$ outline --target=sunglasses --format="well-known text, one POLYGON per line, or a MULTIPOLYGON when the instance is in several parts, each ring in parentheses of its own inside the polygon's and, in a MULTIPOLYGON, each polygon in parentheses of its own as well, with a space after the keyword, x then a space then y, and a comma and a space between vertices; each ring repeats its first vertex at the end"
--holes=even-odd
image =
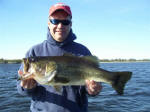
POLYGON ((50 22, 55 25, 59 25, 57 24, 61 23, 66 26, 70 24, 72 22, 69 20, 64 20, 54 19, 50 19, 50 22))

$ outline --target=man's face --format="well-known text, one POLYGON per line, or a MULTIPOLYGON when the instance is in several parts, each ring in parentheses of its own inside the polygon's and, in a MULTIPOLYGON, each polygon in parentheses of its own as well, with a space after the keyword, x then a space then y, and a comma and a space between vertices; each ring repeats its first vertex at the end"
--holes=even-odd
MULTIPOLYGON (((71 22, 69 25, 64 25, 60 22, 57 24, 52 24, 49 20, 48 24, 48 28, 49 26, 50 32, 51 34, 55 41, 56 40, 58 42, 63 42, 67 37, 70 31, 72 24, 71 22)), ((63 20, 67 20, 71 21, 71 19, 68 15, 67 13, 62 10, 58 11, 57 11, 52 14, 49 18, 49 19, 54 20, 52 19, 63 20)))

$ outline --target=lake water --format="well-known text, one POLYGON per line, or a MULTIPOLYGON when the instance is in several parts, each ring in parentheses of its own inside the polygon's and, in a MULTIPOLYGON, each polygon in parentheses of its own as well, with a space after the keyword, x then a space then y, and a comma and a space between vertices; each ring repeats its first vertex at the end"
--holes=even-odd
MULTIPOLYGON (((133 75, 131 79, 127 84, 124 93, 124 95, 122 96, 117 95, 115 91, 112 88, 112 87, 107 84, 103 84, 103 88, 101 93, 95 97, 89 97, 89 112, 150 112, 150 62, 138 62, 134 63, 101 63, 101 68, 103 68, 107 70, 116 71, 132 71, 133 75)), ((28 112, 29 110, 30 102, 30 98, 21 96, 17 92, 16 85, 16 81, 17 71, 20 65, 18 64, 0 64, 0 112, 28 112)))

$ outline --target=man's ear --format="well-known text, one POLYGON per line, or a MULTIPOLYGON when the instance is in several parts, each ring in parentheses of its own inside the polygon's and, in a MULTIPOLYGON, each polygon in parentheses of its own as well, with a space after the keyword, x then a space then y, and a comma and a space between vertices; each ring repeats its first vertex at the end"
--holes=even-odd
POLYGON ((48 21, 48 25, 50 25, 50 21, 48 21))

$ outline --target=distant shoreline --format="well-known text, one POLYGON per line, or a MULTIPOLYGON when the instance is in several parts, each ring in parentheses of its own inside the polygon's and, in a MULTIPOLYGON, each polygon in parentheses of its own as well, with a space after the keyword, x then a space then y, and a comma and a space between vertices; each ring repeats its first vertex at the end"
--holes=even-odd
POLYGON ((20 59, 10 60, 4 59, 0 59, 0 64, 19 64, 23 61, 20 59))
POLYGON ((108 62, 100 61, 100 63, 133 63, 140 62, 138 63, 142 62, 140 63, 145 62, 150 62, 150 61, 110 61, 108 62))
MULTIPOLYGON (((126 63, 131 62, 129 63, 134 62, 150 62, 150 59, 144 59, 140 60, 132 59, 111 59, 113 60, 109 59, 100 59, 99 62, 102 63, 126 63)), ((22 60, 20 59, 10 60, 0 59, 0 64, 21 64, 22 60)))

